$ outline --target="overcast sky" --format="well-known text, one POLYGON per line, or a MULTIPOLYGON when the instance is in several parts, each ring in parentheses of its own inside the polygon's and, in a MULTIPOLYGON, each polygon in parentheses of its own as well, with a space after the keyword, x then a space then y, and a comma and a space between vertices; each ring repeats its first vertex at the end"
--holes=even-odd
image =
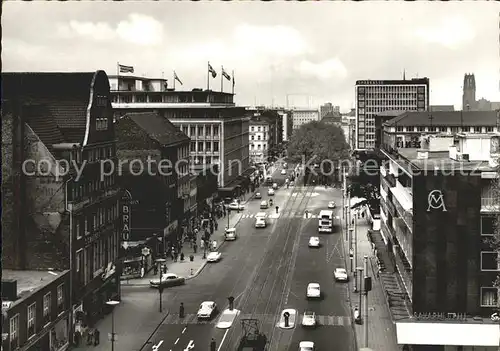
MULTIPOLYGON (((115 75, 117 62, 135 67, 135 74, 159 77, 163 75, 171 82, 174 68, 187 89, 207 87, 207 60, 219 72, 219 76, 211 81, 211 89, 220 90, 220 74, 221 64, 230 75, 234 69, 236 100, 237 104, 286 104, 287 93, 290 105, 315 106, 329 100, 347 112, 354 104, 354 85, 356 79, 400 79, 404 69, 407 77, 430 77, 431 104, 454 104, 456 108, 461 108, 463 76, 465 72, 475 72, 478 98, 484 97, 492 101, 500 101, 499 16, 500 4, 489 2, 421 2, 412 3, 380 2, 276 2, 272 3, 250 2, 3 2, 2 26, 3 42, 2 58, 4 71, 90 71, 101 69, 115 75)), ((231 84, 225 80, 224 91, 230 91, 231 84)))

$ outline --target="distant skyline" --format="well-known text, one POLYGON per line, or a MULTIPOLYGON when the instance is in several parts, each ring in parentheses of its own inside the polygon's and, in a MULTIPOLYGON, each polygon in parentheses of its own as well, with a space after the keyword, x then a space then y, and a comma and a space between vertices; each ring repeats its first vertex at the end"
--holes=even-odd
MULTIPOLYGON (((173 86, 173 69, 185 85, 176 84, 176 89, 206 88, 208 60, 218 73, 217 78, 210 81, 212 90, 220 90, 221 64, 230 75, 234 69, 236 102, 242 105, 286 105, 288 93, 290 105, 317 107, 327 101, 340 106, 343 113, 354 107, 354 86, 357 79, 401 79, 405 70, 406 78, 429 77, 431 90, 430 101, 432 105, 454 105, 456 110, 461 108, 463 78, 465 73, 475 73, 478 100, 483 97, 491 101, 500 101, 499 19, 500 4, 493 2, 272 2, 16 2, 3 3, 3 45, 2 58, 4 71, 91 71, 103 68, 109 75, 115 75, 117 62, 134 67, 136 76, 166 77, 173 86)), ((231 82, 224 81, 225 92, 231 92, 231 82)))

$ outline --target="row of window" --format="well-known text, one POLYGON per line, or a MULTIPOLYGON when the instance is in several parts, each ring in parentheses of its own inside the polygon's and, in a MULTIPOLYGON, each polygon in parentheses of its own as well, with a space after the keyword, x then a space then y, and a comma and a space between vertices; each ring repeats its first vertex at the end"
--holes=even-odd
POLYGON ((119 254, 119 245, 120 239, 118 229, 110 235, 100 238, 84 248, 81 249, 76 252, 76 258, 75 265, 77 274, 81 283, 85 285, 91 281, 103 271, 107 264, 116 260, 119 254))
POLYGON ((116 153, 116 146, 114 145, 110 145, 108 146, 103 146, 88 148, 84 148, 83 151, 83 155, 84 159, 91 163, 92 162, 96 162, 114 157, 115 157, 116 153))
POLYGON ((217 125, 200 125, 196 126, 182 125, 181 127, 181 131, 185 134, 189 136, 191 138, 193 138, 197 136, 219 136, 219 126, 217 125))
POLYGON ((101 179, 97 179, 85 181, 83 180, 77 182, 73 182, 69 183, 69 201, 81 201, 97 192, 102 192, 107 189, 112 188, 117 184, 116 182, 117 180, 115 174, 108 175, 110 176, 103 175, 101 179))
POLYGON ((91 230, 93 232, 97 231, 99 227, 102 227, 115 222, 119 215, 119 200, 115 203, 110 205, 105 206, 101 206, 97 208, 97 213, 91 215, 87 214, 79 215, 75 215, 73 220, 74 222, 74 229, 76 234, 77 240, 81 238, 85 235, 90 234, 91 230), (92 228, 89 227, 89 222, 93 223, 92 224, 92 228))
POLYGON ((255 139, 255 136, 253 135, 250 136, 250 140, 259 140, 259 141, 262 140, 267 140, 267 134, 263 135, 265 136, 259 135, 257 135, 257 139, 255 139))
POLYGON ((193 158, 193 163, 198 165, 199 164, 218 164, 219 162, 219 157, 204 156, 200 156, 200 157, 197 156, 193 158))
POLYGON ((109 119, 104 117, 105 118, 96 118, 96 130, 99 131, 107 130, 108 128, 109 123, 109 119))
POLYGON ((267 131, 268 127, 266 126, 251 126, 250 129, 251 132, 257 131, 261 132, 259 131, 267 131))
MULTIPOLYGON (((34 302, 28 306, 26 311, 27 317, 27 339, 29 339, 36 335, 37 304, 34 302)), ((9 327, 10 331, 10 335, 11 349, 16 349, 19 345, 19 329, 20 317, 19 313, 10 319, 9 327)), ((42 328, 51 322, 52 300, 52 295, 50 291, 43 296, 42 317, 42 328)), ((57 310, 59 314, 64 311, 64 284, 60 284, 57 288, 57 310)))
POLYGON ((190 147, 190 151, 193 152, 219 152, 219 142, 199 142, 191 141, 190 147))
POLYGON ((361 94, 367 93, 368 94, 377 94, 396 93, 400 94, 404 93, 409 94, 416 92, 420 94, 424 94, 426 90, 426 86, 406 85, 402 85, 388 84, 386 85, 377 85, 365 87, 361 86, 358 87, 358 93, 361 94))
POLYGON ((481 251, 481 256, 480 261, 481 271, 500 271, 500 256, 498 252, 492 251, 481 251))
POLYGON ((467 126, 460 127, 432 126, 433 127, 428 126, 410 127, 396 126, 395 128, 397 132, 448 132, 455 133, 460 132, 483 133, 491 133, 495 131, 495 127, 491 126, 475 126, 477 127, 467 126))
POLYGON ((250 150, 254 151, 255 150, 265 150, 267 149, 267 145, 265 144, 260 145, 262 144, 253 145, 255 144, 250 144, 250 150))

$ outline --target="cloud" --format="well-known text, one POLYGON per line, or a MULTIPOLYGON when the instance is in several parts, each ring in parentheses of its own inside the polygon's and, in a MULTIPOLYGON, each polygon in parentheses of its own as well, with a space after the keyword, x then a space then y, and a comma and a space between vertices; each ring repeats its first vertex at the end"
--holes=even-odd
POLYGON ((128 19, 119 22, 115 28, 104 22, 99 22, 95 23, 91 22, 71 21, 66 24, 59 24, 57 28, 57 33, 64 38, 71 38, 76 36, 85 37, 97 41, 107 41, 119 39, 138 45, 153 45, 161 43, 163 38, 163 27, 161 23, 151 17, 139 14, 130 14, 128 19))
POLYGON ((332 58, 318 63, 314 63, 307 60, 302 61, 299 65, 298 68, 300 72, 306 75, 312 76, 316 78, 324 80, 332 78, 343 78, 347 77, 348 73, 346 68, 342 62, 337 58, 332 58))
POLYGON ((447 18, 442 21, 440 25, 436 26, 420 27, 415 31, 415 35, 425 41, 432 43, 436 43, 452 49, 457 47, 461 44, 472 40, 475 36, 474 30, 465 19, 458 17, 453 17, 451 18, 447 18))

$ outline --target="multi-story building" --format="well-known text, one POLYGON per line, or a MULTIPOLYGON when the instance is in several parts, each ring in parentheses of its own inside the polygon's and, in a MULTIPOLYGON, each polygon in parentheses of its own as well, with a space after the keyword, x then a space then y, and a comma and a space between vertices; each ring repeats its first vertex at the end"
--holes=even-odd
POLYGON ((69 301, 69 270, 61 271, 54 271, 12 270, 2 269, 2 347, 2 351, 26 350, 50 350, 63 351, 69 348, 69 312, 70 308, 69 301))
POLYGON ((172 246, 167 243, 176 243, 183 221, 189 222, 190 202, 189 147, 190 139, 169 121, 155 113, 144 112, 142 113, 129 113, 116 120, 115 127, 117 138, 117 153, 121 163, 120 178, 122 187, 125 191, 121 204, 123 257, 125 257, 121 278, 141 277, 153 267, 154 260, 166 253, 166 249, 172 246))
POLYGON ((317 109, 305 108, 295 108, 291 111, 292 115, 292 119, 293 129, 298 129, 301 125, 314 121, 318 121, 320 120, 319 116, 319 112, 317 109))
POLYGON ((499 122, 494 112, 458 112, 407 112, 385 123, 381 151, 386 160, 380 168, 380 204, 381 232, 408 299, 412 315, 396 322, 398 343, 410 346, 410 350, 496 350, 499 344, 500 328, 498 324, 491 321, 490 316, 497 309, 498 291, 493 284, 500 269, 497 260, 498 252, 493 252, 486 239, 494 235, 494 223, 500 212, 500 202, 493 186, 498 182, 498 169, 500 133, 499 122))
POLYGON ((291 111, 286 110, 288 111, 280 111, 278 112, 282 118, 281 126, 282 126, 281 138, 278 138, 278 142, 280 143, 289 141, 292 135, 293 129, 293 119, 291 111))
POLYGON ((338 112, 328 112, 323 116, 321 120, 323 123, 335 125, 340 126, 342 121, 342 117, 340 113, 338 112))
POLYGON ((355 93, 356 125, 356 150, 373 149, 375 146, 375 120, 374 115, 387 110, 422 111, 427 111, 429 104, 429 78, 416 78, 409 80, 356 80, 355 93))
POLYGON ((110 79, 112 86, 120 88, 112 91, 113 105, 116 117, 132 112, 155 112, 169 120, 191 138, 190 154, 195 164, 218 164, 218 181, 219 187, 234 187, 238 185, 245 186, 249 183, 248 176, 254 171, 249 169, 248 138, 248 118, 244 107, 235 106, 233 100, 234 94, 196 89, 189 91, 178 91, 166 90, 160 81, 145 78, 122 76, 115 76, 110 79))
POLYGON ((340 113, 340 106, 334 106, 332 103, 328 102, 320 106, 320 114, 319 118, 321 119, 324 118, 327 113, 332 112, 332 113, 334 112, 338 114, 340 113))
POLYGON ((250 121, 249 126, 249 151, 251 162, 256 163, 261 163, 267 161, 269 156, 271 155, 271 151, 276 147, 276 119, 273 120, 257 112, 250 121))
POLYGON ((117 161, 113 120, 108 79, 104 70, 91 73, 2 73, 2 83, 3 161, 5 165, 2 184, 2 228, 2 263, 4 269, 30 270, 71 269, 69 300, 73 317, 70 321, 70 330, 79 331, 82 323, 91 324, 100 318, 106 309, 105 302, 120 295, 118 255, 120 239, 118 221, 118 210, 120 194, 116 176, 109 166, 117 161))

